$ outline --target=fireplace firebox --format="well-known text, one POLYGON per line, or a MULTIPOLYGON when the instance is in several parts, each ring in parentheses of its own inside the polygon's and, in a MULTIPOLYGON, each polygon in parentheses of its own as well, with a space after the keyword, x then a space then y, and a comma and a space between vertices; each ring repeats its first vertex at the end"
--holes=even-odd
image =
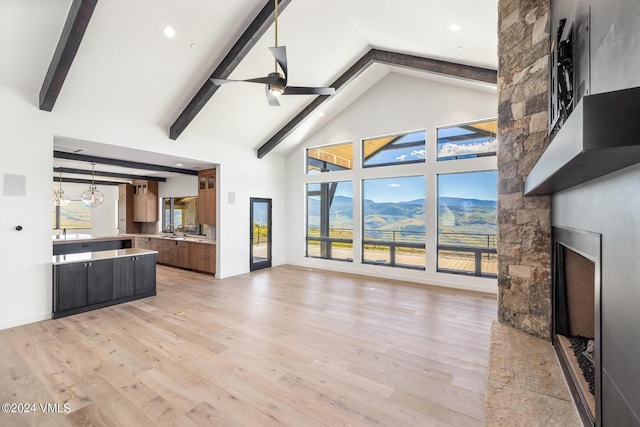
POLYGON ((600 307, 601 235, 587 231, 558 227, 553 227, 553 270, 552 315, 553 325, 552 342, 573 397, 584 424, 588 426, 600 425, 601 379, 601 342, 600 307))

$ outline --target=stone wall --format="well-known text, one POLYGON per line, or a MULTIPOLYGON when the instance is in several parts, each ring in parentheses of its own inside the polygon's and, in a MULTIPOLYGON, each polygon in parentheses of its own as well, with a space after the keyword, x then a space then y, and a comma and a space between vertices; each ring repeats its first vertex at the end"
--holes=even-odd
POLYGON ((498 89, 499 93, 498 132, 499 147, 498 154, 498 253, 499 321, 542 338, 549 339, 551 327, 551 291, 550 196, 527 197, 523 195, 525 179, 548 144, 548 92, 549 26, 550 5, 549 0, 500 0, 498 25, 499 43, 498 89))

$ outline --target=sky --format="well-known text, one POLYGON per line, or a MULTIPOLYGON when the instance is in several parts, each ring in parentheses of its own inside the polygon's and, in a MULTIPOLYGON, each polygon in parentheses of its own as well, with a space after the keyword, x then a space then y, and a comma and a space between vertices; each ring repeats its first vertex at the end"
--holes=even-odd
MULTIPOLYGON (((497 201, 497 171, 484 171, 480 172, 443 174, 438 175, 438 196, 497 201)), ((363 187, 363 198, 379 202, 404 202, 426 198, 426 187, 424 175, 423 176, 408 177, 373 179, 364 180, 363 187)), ((353 191, 351 182, 340 182, 335 194, 337 196, 353 197, 353 191)))
POLYGON ((364 199, 368 199, 378 203, 383 202, 404 202, 413 200, 426 198, 426 186, 424 176, 418 176, 414 177, 405 177, 395 178, 373 179, 365 180, 363 184, 363 193, 364 199))
POLYGON ((451 197, 497 201, 497 171, 485 171, 481 172, 446 174, 438 175, 438 190, 439 196, 446 197, 451 197))

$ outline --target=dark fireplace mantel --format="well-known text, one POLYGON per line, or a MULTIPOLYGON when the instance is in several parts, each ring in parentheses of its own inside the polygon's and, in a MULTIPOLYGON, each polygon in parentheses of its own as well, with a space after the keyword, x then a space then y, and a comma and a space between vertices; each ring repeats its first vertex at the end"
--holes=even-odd
POLYGON ((525 180, 525 195, 548 195, 575 186, 601 176, 640 162, 640 87, 592 95, 585 95, 552 140, 550 144, 525 180))

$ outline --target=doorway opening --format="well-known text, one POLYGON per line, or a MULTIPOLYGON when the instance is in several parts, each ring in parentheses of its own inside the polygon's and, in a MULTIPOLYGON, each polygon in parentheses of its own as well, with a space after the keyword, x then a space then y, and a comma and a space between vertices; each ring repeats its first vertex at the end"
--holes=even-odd
POLYGON ((271 267, 272 257, 271 253, 272 233, 272 200, 263 198, 250 198, 250 271, 268 267, 271 267))

